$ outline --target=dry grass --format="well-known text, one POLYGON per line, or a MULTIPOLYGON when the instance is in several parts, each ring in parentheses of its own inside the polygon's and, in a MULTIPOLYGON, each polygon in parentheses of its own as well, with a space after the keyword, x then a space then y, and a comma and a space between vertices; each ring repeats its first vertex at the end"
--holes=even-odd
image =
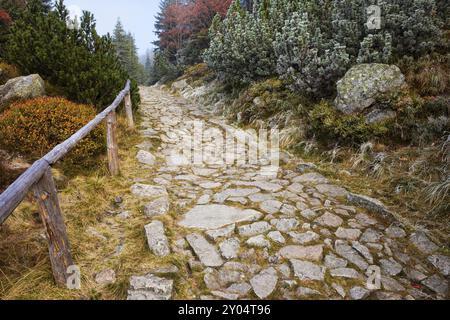
POLYGON ((125 299, 128 278, 131 273, 142 271, 142 265, 154 263, 146 248, 144 236, 142 231, 145 221, 139 213, 140 204, 134 203, 127 195, 133 178, 138 174, 134 157, 136 144, 140 142, 136 131, 126 131, 124 122, 121 118, 119 133, 121 166, 122 176, 112 178, 107 173, 106 160, 101 158, 97 167, 84 174, 76 172, 71 173, 72 178, 66 182, 64 187, 59 193, 61 206, 64 214, 73 256, 76 264, 82 269, 82 289, 73 291, 56 287, 53 282, 43 227, 39 219, 36 208, 30 201, 24 201, 6 223, 0 227, 0 299, 125 299), (118 280, 116 284, 105 287, 98 286, 94 280, 95 273, 110 267, 116 271, 118 280), (132 218, 124 222, 115 215, 122 210, 114 205, 114 200, 118 195, 124 198, 124 208, 132 214, 132 218), (115 255, 116 247, 126 239, 125 248, 121 255, 115 255))

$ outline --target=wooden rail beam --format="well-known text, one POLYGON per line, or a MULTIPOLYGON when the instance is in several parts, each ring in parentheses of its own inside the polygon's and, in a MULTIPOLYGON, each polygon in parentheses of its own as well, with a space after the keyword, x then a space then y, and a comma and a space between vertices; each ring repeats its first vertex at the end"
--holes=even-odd
POLYGON ((33 187, 34 196, 38 205, 40 216, 45 227, 48 244, 50 259, 54 278, 57 285, 66 287, 68 275, 67 273, 68 267, 73 265, 73 260, 70 252, 70 248, 65 226, 59 203, 57 191, 52 175, 50 167, 48 167, 42 177, 33 187))

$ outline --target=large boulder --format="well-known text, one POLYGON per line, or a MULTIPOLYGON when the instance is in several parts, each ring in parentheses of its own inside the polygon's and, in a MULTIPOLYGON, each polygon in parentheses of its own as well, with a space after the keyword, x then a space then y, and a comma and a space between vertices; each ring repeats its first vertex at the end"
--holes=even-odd
MULTIPOLYGON (((335 101, 336 108, 346 114, 356 114, 365 110, 374 105, 377 99, 385 95, 397 92, 405 85, 405 77, 397 66, 393 65, 379 64, 360 64, 351 68, 341 80, 337 84, 337 97, 335 101)), ((380 117, 380 114, 377 114, 375 117, 380 117)))
POLYGON ((4 85, 0 87, 0 113, 8 105, 12 102, 19 100, 29 99, 45 95, 45 87, 43 79, 37 74, 26 76, 11 79, 4 85))

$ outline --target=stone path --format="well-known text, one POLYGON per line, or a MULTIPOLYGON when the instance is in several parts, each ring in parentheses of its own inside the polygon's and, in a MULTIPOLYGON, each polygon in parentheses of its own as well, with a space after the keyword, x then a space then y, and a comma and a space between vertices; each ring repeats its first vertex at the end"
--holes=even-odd
MULTIPOLYGON (((238 139, 246 136, 243 131, 227 125, 224 120, 184 100, 153 87, 141 88, 142 104, 140 111, 142 115, 141 131, 144 141, 136 158, 142 167, 142 173, 150 171, 156 173, 152 180, 144 179, 131 187, 131 194, 145 203, 144 212, 149 221, 143 232, 147 235, 149 249, 148 254, 164 257, 174 254, 182 256, 192 282, 192 295, 196 299, 448 299, 448 278, 450 270, 450 259, 422 232, 411 233, 400 225, 387 219, 386 209, 372 199, 350 194, 341 186, 335 186, 325 177, 315 171, 315 166, 292 159, 271 176, 261 172, 271 159, 262 159, 258 165, 232 165, 214 164, 193 166, 179 152, 185 144, 183 137, 193 133, 192 120, 204 120, 203 130, 216 129, 233 134, 238 139), (171 215, 176 223, 169 226, 163 224, 165 215, 171 215), (379 287, 367 286, 368 282, 376 285, 379 279, 379 287)), ((150 273, 131 276, 128 299, 171 299, 177 285, 176 281, 150 273)), ((214 150, 214 142, 206 142, 206 146, 214 150)), ((238 155, 245 158, 246 150, 239 150, 238 155)))

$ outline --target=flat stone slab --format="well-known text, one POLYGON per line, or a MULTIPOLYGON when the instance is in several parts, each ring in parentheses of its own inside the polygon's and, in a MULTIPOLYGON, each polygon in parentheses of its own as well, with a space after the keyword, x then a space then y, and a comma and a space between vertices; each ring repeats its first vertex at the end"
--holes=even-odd
POLYGON ((206 231, 206 233, 207 237, 211 240, 216 241, 220 238, 227 237, 231 236, 233 234, 236 227, 234 223, 230 225, 219 229, 206 231))
POLYGON ((240 226, 238 229, 238 231, 241 236, 248 237, 254 236, 265 233, 270 230, 272 229, 272 228, 268 222, 264 221, 259 221, 261 222, 256 222, 252 224, 240 226))
POLYGON ((331 197, 338 198, 346 198, 349 193, 347 190, 341 187, 333 185, 325 184, 320 184, 316 186, 316 189, 321 193, 331 197))
POLYGON ((315 261, 321 261, 323 256, 323 245, 318 245, 314 246, 287 246, 280 249, 279 254, 287 259, 295 259, 315 261))
POLYGON ((293 180, 292 178, 292 182, 297 183, 304 184, 302 183, 321 184, 326 184, 329 182, 327 178, 318 173, 313 173, 307 173, 297 177, 296 176, 293 180))
POLYGON ((202 235, 196 234, 191 234, 186 237, 186 239, 197 256, 200 260, 202 264, 208 267, 217 267, 222 266, 224 262, 221 257, 216 248, 216 247, 209 243, 202 235))
POLYGON ((263 215, 259 212, 254 210, 244 210, 237 208, 224 205, 200 205, 202 206, 197 206, 184 215, 183 219, 178 224, 183 227, 207 230, 212 230, 217 229, 236 223, 257 221, 263 215))
POLYGON ((146 205, 144 207, 144 215, 150 218, 156 216, 164 215, 169 211, 170 207, 169 199, 166 197, 161 197, 150 202, 146 205))
POLYGON ((435 267, 445 276, 449 276, 450 274, 450 258, 449 256, 439 255, 428 256, 428 261, 435 267))
POLYGON ((158 277, 151 274, 144 276, 132 276, 130 280, 130 286, 128 292, 128 296, 127 300, 170 300, 172 295, 173 285, 173 280, 170 280, 158 277))
POLYGON ((260 272, 259 274, 253 277, 250 281, 250 283, 256 295, 261 299, 265 299, 271 295, 274 291, 276 287, 278 280, 277 272, 274 268, 270 268, 260 272))
POLYGON ((160 257, 164 257, 170 254, 170 250, 168 240, 165 234, 164 226, 162 222, 158 221, 155 221, 145 226, 145 230, 148 244, 150 249, 155 255, 160 257))
POLYGON ((131 187, 131 193, 136 196, 143 198, 151 198, 168 197, 167 189, 165 187, 159 186, 150 185, 142 184, 136 184, 131 187))
POLYGON ((152 166, 153 165, 156 163, 156 159, 154 155, 147 151, 141 150, 140 150, 137 155, 136 158, 139 162, 143 164, 152 166))
POLYGON ((430 240, 424 232, 420 231, 413 233, 410 237, 410 241, 415 245, 418 250, 425 254, 431 254, 438 250, 438 246, 430 240))
POLYGON ((339 255, 346 259, 363 271, 366 271, 369 266, 369 264, 359 255, 357 251, 345 242, 346 241, 337 240, 335 244, 335 249, 338 255, 339 255))
POLYGON ((313 263, 308 261, 304 261, 295 259, 291 259, 290 261, 296 277, 298 277, 301 281, 306 280, 324 281, 325 274, 326 268, 313 263))

